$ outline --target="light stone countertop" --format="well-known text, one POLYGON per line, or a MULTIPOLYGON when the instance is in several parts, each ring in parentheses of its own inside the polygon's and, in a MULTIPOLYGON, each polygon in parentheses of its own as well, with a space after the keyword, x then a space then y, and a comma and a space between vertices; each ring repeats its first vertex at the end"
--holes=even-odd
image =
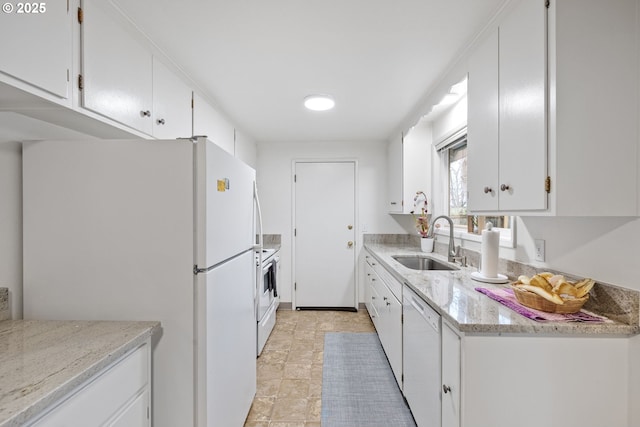
POLYGON ((154 334, 160 327, 160 322, 120 321, 56 321, 6 320, 0 322, 0 427, 21 426, 41 413, 54 403, 69 393, 129 351, 136 348, 154 334))
POLYGON ((640 333, 640 326, 613 321, 604 323, 552 322, 539 322, 528 319, 505 306, 476 291, 475 287, 494 288, 508 286, 488 284, 471 279, 470 275, 477 268, 463 267, 456 271, 420 271, 407 268, 391 257, 395 255, 427 255, 446 262, 446 257, 435 253, 426 254, 419 249, 405 244, 373 243, 365 243, 365 247, 400 283, 405 283, 446 320, 460 331, 468 335, 479 334, 529 334, 552 335, 564 334, 569 335, 629 336, 640 333))

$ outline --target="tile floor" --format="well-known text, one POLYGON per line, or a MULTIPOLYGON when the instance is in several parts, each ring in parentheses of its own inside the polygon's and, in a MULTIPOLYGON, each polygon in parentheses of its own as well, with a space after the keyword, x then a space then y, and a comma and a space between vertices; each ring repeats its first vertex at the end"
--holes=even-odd
POLYGON ((356 313, 337 311, 302 311, 278 310, 275 328, 268 340, 262 353, 257 362, 257 392, 244 427, 320 427, 323 352, 325 332, 371 332, 375 331, 366 310, 360 310, 356 313))

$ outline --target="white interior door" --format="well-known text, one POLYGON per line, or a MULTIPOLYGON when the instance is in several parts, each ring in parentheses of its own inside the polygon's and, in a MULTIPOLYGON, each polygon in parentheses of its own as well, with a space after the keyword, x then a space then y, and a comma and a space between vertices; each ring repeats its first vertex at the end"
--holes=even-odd
POLYGON ((296 307, 342 307, 356 308, 355 274, 356 268, 355 243, 355 162, 295 162, 295 274, 294 303, 296 307))

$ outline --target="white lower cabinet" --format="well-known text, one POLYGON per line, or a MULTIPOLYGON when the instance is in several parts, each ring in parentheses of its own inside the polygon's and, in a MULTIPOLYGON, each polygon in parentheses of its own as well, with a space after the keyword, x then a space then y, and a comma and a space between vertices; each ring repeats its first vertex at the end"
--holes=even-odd
POLYGON ((441 356, 442 360, 441 365, 441 387, 442 397, 441 401, 442 427, 461 427, 461 421, 460 407, 461 401, 461 345, 459 336, 444 322, 442 324, 441 349, 442 351, 441 356))
POLYGON ((402 285, 395 279, 368 254, 365 265, 365 271, 370 274, 365 285, 368 290, 366 291, 367 299, 366 305, 375 327, 388 360, 398 384, 402 389, 402 312, 401 295, 402 285))
POLYGON ((122 427, 147 427, 151 426, 150 413, 150 372, 151 360, 150 343, 148 342, 127 354, 97 375, 56 403, 52 407, 47 413, 29 426, 34 427, 95 426, 122 427))

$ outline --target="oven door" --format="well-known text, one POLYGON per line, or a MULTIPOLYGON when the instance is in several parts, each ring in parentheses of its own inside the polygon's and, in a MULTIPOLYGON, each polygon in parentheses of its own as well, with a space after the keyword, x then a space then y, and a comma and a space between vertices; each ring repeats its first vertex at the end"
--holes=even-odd
POLYGON ((267 312, 274 298, 273 293, 275 276, 273 275, 275 266, 272 260, 263 265, 262 270, 262 278, 258 292, 258 300, 257 321, 260 322, 267 312))

